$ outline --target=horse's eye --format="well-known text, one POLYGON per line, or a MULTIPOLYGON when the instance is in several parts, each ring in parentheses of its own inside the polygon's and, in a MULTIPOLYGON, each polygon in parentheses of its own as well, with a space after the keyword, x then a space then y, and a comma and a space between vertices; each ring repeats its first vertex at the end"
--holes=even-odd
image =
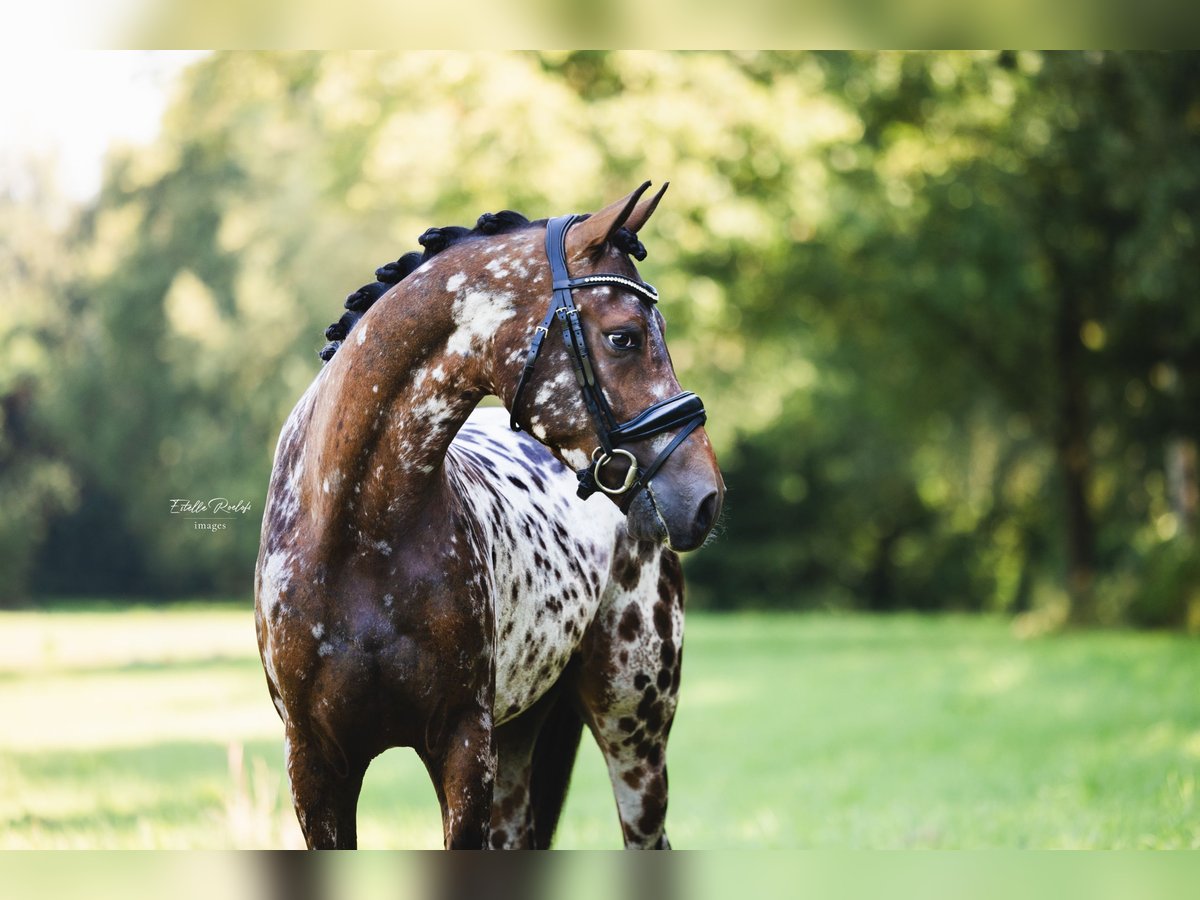
POLYGON ((636 349, 639 345, 637 337, 631 333, 625 332, 614 332, 606 335, 607 342, 615 349, 623 351, 636 349))

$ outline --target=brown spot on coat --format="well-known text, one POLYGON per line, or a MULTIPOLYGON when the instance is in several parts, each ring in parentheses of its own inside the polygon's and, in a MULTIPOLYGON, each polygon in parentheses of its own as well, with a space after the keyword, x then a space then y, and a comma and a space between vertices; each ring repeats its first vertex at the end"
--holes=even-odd
POLYGON ((645 787, 642 796, 642 814, 638 822, 638 828, 642 834, 648 836, 653 834, 662 829, 665 819, 667 805, 667 793, 665 781, 660 774, 650 778, 645 787))
POLYGON ((659 581, 658 587, 660 598, 669 603, 679 602, 682 607, 683 587, 683 580, 681 564, 677 554, 667 551, 661 555, 659 581))
POLYGON ((673 641, 667 639, 663 644, 660 650, 660 656, 663 666, 668 669, 673 666, 675 659, 675 647, 673 641))
POLYGON ((661 639, 668 640, 671 636, 671 617, 669 609, 666 604, 660 602, 655 604, 653 612, 653 619, 656 631, 661 639))
POLYGON ((524 786, 519 784, 514 786, 511 792, 503 800, 499 805, 499 810, 500 816, 504 819, 511 819, 518 808, 525 804, 526 798, 526 792, 524 786))
POLYGON ((641 613, 636 604, 631 603, 626 608, 621 617, 618 627, 618 632, 621 638, 628 642, 634 641, 641 629, 641 613))
POLYGON ((646 728, 649 733, 660 733, 663 722, 663 706, 661 701, 652 705, 646 715, 646 728))
POLYGON ((617 546, 613 561, 612 572, 614 578, 620 586, 626 590, 633 590, 637 585, 641 576, 641 565, 628 541, 619 540, 617 546))

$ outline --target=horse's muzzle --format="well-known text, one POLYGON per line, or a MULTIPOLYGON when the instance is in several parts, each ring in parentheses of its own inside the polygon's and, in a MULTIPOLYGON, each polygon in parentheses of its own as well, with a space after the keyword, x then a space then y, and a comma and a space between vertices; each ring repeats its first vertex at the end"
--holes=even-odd
POLYGON ((671 549, 682 552, 693 550, 702 545, 719 518, 723 504, 724 486, 714 468, 714 479, 691 479, 661 476, 634 497, 627 509, 627 529, 635 539, 667 544, 671 549))

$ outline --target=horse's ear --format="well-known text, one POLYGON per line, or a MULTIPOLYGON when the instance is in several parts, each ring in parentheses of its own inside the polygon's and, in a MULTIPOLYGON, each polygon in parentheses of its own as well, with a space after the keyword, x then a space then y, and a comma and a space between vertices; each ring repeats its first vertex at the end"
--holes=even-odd
POLYGON ((572 226, 567 233, 567 254, 569 259, 577 259, 587 256, 592 256, 599 252, 609 240, 612 234, 626 222, 634 211, 638 201, 652 183, 647 181, 626 197, 591 215, 586 219, 572 226))
POLYGON ((625 227, 631 232, 636 234, 650 217, 669 186, 667 181, 652 197, 639 203, 625 222, 625 227))

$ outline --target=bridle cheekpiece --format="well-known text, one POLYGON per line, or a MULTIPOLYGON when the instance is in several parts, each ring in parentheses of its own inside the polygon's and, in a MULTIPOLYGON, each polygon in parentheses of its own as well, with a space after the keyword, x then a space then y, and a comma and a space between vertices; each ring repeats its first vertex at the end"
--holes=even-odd
POLYGON ((551 270, 553 295, 547 314, 535 331, 511 404, 510 426, 515 431, 521 431, 517 418, 521 396, 531 377, 545 339, 553 323, 557 320, 586 406, 595 424, 598 444, 589 463, 577 472, 579 498, 586 499, 598 490, 613 496, 632 495, 648 484, 670 455, 692 432, 707 421, 703 403, 695 393, 686 391, 654 404, 623 424, 618 422, 598 383, 573 296, 574 290, 602 286, 614 286, 631 292, 650 304, 657 303, 658 293, 651 285, 617 274, 602 273, 570 278, 566 262, 566 232, 579 217, 572 215, 549 219, 545 244, 551 270), (642 441, 674 429, 680 430, 649 466, 640 472, 635 454, 617 445, 642 441), (630 465, 620 485, 606 485, 601 476, 602 468, 617 457, 625 457, 630 465))

